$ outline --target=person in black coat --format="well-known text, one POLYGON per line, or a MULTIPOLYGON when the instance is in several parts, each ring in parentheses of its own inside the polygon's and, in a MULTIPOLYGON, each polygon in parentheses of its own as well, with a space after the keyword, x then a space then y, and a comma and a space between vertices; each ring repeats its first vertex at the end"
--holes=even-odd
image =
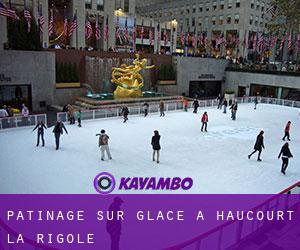
POLYGON ((40 136, 42 140, 42 144, 43 148, 45 146, 44 135, 44 129, 48 129, 47 128, 43 122, 44 121, 39 121, 38 123, 33 130, 34 132, 37 128, 38 129, 37 132, 37 146, 36 144, 37 148, 39 146, 40 138, 40 136))
POLYGON ((57 121, 56 125, 54 127, 53 132, 55 136, 56 146, 56 150, 58 150, 59 149, 60 137, 63 133, 63 129, 68 135, 68 132, 65 127, 63 123, 61 121, 57 121))
POLYGON ((236 115, 238 107, 238 106, 237 102, 235 102, 231 105, 230 110, 231 108, 231 113, 232 115, 231 116, 232 120, 236 120, 236 115))
POLYGON ((197 111, 199 107, 199 103, 197 99, 195 99, 193 103, 193 107, 194 109, 193 113, 197 113, 197 111))
POLYGON ((121 115, 122 114, 124 119, 123 123, 125 123, 128 119, 129 110, 128 107, 124 106, 122 109, 121 115))
POLYGON ((291 152, 290 151, 289 147, 289 143, 285 143, 282 147, 280 152, 278 156, 278 160, 282 154, 282 164, 281 173, 286 174, 285 172, 288 166, 289 160, 289 158, 292 158, 293 156, 291 152))
POLYGON ((263 138, 264 131, 261 131, 257 137, 256 142, 254 146, 254 151, 249 155, 248 156, 249 160, 250 159, 252 155, 258 151, 259 152, 258 155, 257 161, 262 161, 260 157, 261 155, 262 149, 266 148, 264 146, 264 136, 263 138))
POLYGON ((223 113, 226 114, 227 110, 228 103, 225 97, 222 105, 223 105, 223 113))
POLYGON ((148 114, 149 110, 149 105, 146 101, 143 105, 144 112, 144 116, 145 118, 148 114))
POLYGON ((154 132, 154 137, 153 135, 151 143, 153 150, 153 161, 155 161, 155 154, 157 154, 157 158, 156 162, 159 163, 159 153, 161 148, 160 143, 160 136, 158 131, 156 129, 154 132))

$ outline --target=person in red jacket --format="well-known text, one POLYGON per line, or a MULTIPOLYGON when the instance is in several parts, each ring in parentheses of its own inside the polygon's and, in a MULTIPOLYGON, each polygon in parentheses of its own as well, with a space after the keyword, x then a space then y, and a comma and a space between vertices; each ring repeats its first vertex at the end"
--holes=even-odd
POLYGON ((204 114, 202 116, 201 120, 202 124, 201 131, 202 133, 204 128, 206 133, 207 131, 207 126, 208 120, 208 116, 207 112, 204 112, 204 114))
POLYGON ((283 138, 281 139, 285 141, 285 138, 289 139, 287 140, 290 141, 290 132, 289 134, 290 131, 291 121, 288 121, 285 127, 285 131, 284 129, 285 134, 283 138))

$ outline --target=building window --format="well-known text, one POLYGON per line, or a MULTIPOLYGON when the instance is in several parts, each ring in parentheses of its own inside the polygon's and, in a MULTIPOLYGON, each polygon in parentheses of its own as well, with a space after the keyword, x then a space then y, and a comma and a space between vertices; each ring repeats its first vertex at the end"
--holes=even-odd
POLYGON ((220 9, 223 10, 224 8, 224 0, 222 0, 220 3, 220 9))
POLYGON ((219 25, 223 25, 224 21, 223 18, 224 20, 223 15, 220 15, 219 18, 219 25))
POLYGON ((227 18, 227 24, 231 24, 231 19, 232 19, 231 15, 228 15, 227 18))
POLYGON ((240 0, 236 0, 236 8, 239 8, 240 6, 240 0))
POLYGON ((202 27, 202 18, 199 17, 198 20, 198 26, 202 27))
POLYGON ((208 1, 206 4, 206 11, 209 12, 210 10, 210 6, 209 8, 210 3, 208 1))
POLYGON ((203 12, 203 4, 200 4, 199 7, 199 12, 203 12))
POLYGON ((195 25, 195 17, 192 17, 192 27, 196 26, 195 25))
POLYGON ((212 18, 212 25, 216 25, 216 17, 214 15, 212 18))
POLYGON ((97 0, 97 10, 99 11, 103 11, 104 9, 104 0, 97 0))
POLYGON ((261 2, 257 1, 256 10, 259 11, 260 7, 260 3, 261 2))
POLYGON ((92 1, 90 0, 85 0, 85 8, 87 9, 91 9, 92 7, 92 1))
POLYGON ((195 13, 196 13, 196 5, 193 5, 193 9, 192 12, 195 13))
POLYGON ((251 15, 250 18, 249 24, 252 25, 253 25, 253 15, 251 15))
POLYGON ((255 26, 258 26, 258 17, 256 15, 255 22, 255 26))
POLYGON ((184 7, 182 7, 180 13, 182 16, 184 13, 184 7))
POLYGON ((260 27, 263 27, 264 26, 262 20, 260 23, 260 27))
POLYGON ((188 28, 190 26, 190 22, 189 18, 186 18, 186 24, 188 28))
POLYGON ((115 9, 117 10, 122 8, 121 1, 122 0, 115 0, 115 9))
POLYGON ((262 2, 261 11, 262 12, 264 12, 265 6, 264 2, 263 4, 262 2))
POLYGON ((228 9, 231 9, 232 7, 232 0, 228 0, 228 9))
POLYGON ((208 26, 209 18, 207 17, 205 17, 205 25, 206 29, 208 26))
POLYGON ((129 11, 129 0, 124 0, 124 12, 128 13, 129 11))
POLYGON ((215 0, 213 3, 213 10, 216 10, 217 8, 217 2, 215 0))
POLYGON ((239 24, 239 14, 235 14, 234 24, 235 22, 235 24, 239 24))
POLYGON ((254 9, 254 0, 251 0, 251 9, 254 9))

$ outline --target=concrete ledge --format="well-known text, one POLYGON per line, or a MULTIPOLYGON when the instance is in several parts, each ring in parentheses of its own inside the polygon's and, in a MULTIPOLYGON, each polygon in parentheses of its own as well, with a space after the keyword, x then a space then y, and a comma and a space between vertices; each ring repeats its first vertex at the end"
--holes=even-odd
POLYGON ((69 83, 56 83, 56 89, 67 88, 80 88, 81 86, 80 82, 71 82, 69 83))

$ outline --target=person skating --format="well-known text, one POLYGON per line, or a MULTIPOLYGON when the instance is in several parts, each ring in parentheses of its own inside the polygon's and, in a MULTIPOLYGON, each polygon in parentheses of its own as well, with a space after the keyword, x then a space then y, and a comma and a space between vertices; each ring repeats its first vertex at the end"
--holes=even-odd
POLYGON ((183 99, 183 107, 185 112, 189 111, 188 110, 188 100, 187 99, 183 99))
POLYGON ((221 94, 219 94, 217 98, 218 104, 217 109, 221 109, 222 107, 223 100, 222 99, 221 94))
POLYGON ((204 112, 204 114, 202 116, 201 120, 202 124, 201 131, 202 133, 204 128, 205 132, 207 132, 207 126, 208 120, 208 116, 207 112, 204 112))
POLYGON ((123 123, 125 123, 128 119, 129 110, 127 106, 124 106, 122 109, 121 114, 122 114, 124 119, 123 123))
POLYGON ((155 162, 159 163, 160 149, 161 151, 160 140, 160 136, 158 131, 156 129, 154 132, 154 136, 152 138, 151 143, 153 150, 153 161, 157 161, 155 162), (157 157, 155 160, 155 155, 157 155, 157 157))
POLYGON ((75 111, 72 105, 69 104, 68 107, 68 112, 69 120, 71 125, 74 124, 75 124, 75 111))
POLYGON ((107 155, 110 160, 112 159, 109 148, 108 142, 109 136, 106 134, 104 129, 103 128, 100 132, 100 134, 96 134, 96 136, 99 136, 99 141, 98 146, 100 147, 101 153, 101 160, 104 161, 105 155, 105 151, 107 155))
POLYGON ((57 121, 56 125, 54 127, 53 132, 55 136, 56 148, 57 151, 59 149, 60 141, 60 137, 63 133, 63 129, 68 135, 68 132, 64 125, 61 121, 57 121))
POLYGON ((262 149, 266 148, 264 146, 264 136, 263 138, 264 131, 260 131, 259 135, 257 136, 256 141, 254 146, 254 150, 249 156, 248 154, 248 159, 250 159, 252 155, 258 151, 258 156, 257 161, 262 161, 260 157, 261 155, 262 149))
POLYGON ((193 113, 197 114, 197 111, 199 107, 199 103, 197 99, 195 99, 193 103, 193 107, 194 109, 193 113))
POLYGON ((149 110, 149 105, 146 101, 143 105, 144 115, 145 118, 148 114, 149 110))
POLYGON ((290 133, 291 121, 288 121, 285 127, 284 133, 285 133, 284 137, 281 139, 285 141, 286 137, 289 142, 290 140, 290 133))
POLYGON ((165 116, 165 111, 164 113, 165 109, 165 105, 163 101, 161 100, 159 104, 160 116, 160 117, 164 116, 163 117, 165 116))
POLYGON ((42 140, 42 144, 43 148, 45 146, 44 133, 44 129, 48 129, 47 128, 43 121, 38 121, 38 123, 33 130, 34 132, 37 128, 38 129, 37 132, 37 142, 36 146, 38 147, 39 146, 40 138, 40 136, 42 140))
POLYGON ((76 112, 76 115, 78 123, 78 127, 82 127, 81 123, 82 117, 82 113, 80 109, 76 112))
POLYGON ((256 110, 258 102, 258 96, 255 96, 254 103, 254 110, 256 110))
POLYGON ((282 163, 281 172, 282 173, 285 175, 287 173, 285 172, 288 166, 289 160, 289 158, 292 158, 293 156, 291 152, 290 151, 289 147, 289 143, 286 142, 282 147, 280 152, 278 156, 278 159, 282 158, 282 163), (282 157, 281 156, 282 154, 282 157))
POLYGON ((238 107, 238 106, 237 102, 235 102, 231 105, 230 110, 231 108, 231 116, 232 120, 236 120, 236 115, 238 107))
POLYGON ((223 105, 223 113, 226 114, 227 113, 227 109, 228 103, 226 99, 225 97, 222 105, 223 105))

